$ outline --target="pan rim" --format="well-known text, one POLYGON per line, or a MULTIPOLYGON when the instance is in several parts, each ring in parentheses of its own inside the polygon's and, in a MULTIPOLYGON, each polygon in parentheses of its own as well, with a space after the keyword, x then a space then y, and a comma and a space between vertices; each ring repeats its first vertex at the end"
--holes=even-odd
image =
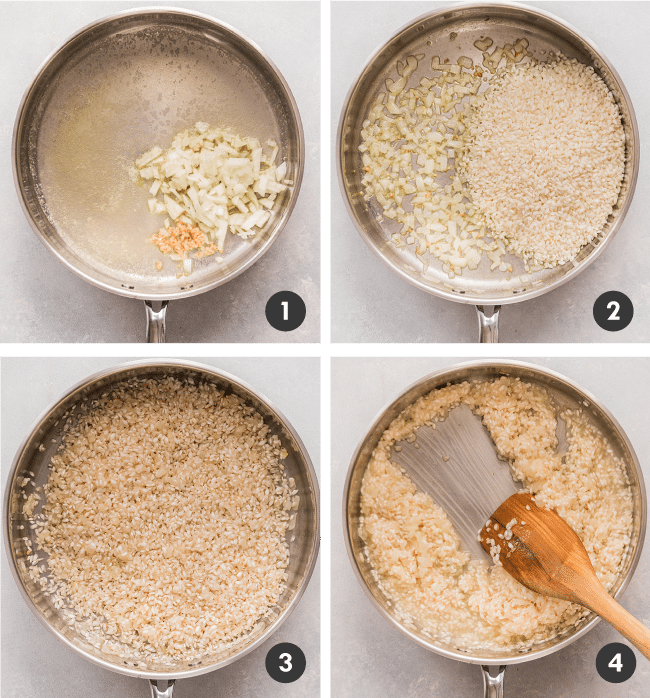
POLYGON ((32 425, 16 452, 6 481, 3 499, 3 534, 5 551, 13 578, 21 595, 36 618, 55 637, 78 655, 98 666, 125 675, 153 680, 160 679, 181 679, 208 673, 233 663, 255 649, 275 633, 296 608, 309 583, 317 561, 320 544, 320 493, 318 479, 309 453, 299 435, 281 411, 262 393, 251 385, 226 371, 195 361, 180 359, 139 359, 125 362, 100 370, 77 382, 47 406, 32 425), (131 370, 140 368, 186 368, 208 377, 213 376, 239 387, 253 396, 268 408, 295 441, 303 459, 313 493, 314 507, 314 529, 313 538, 301 582, 289 604, 256 640, 226 659, 193 669, 164 672, 116 664, 88 653, 62 634, 47 621, 26 590, 18 573, 11 543, 10 498, 18 465, 34 433, 60 405, 83 389, 111 377, 118 381, 120 375, 127 376, 131 370))
MULTIPOLYGON (((339 118, 336 136, 336 163, 339 187, 348 215, 367 247, 394 272, 412 285, 430 294, 462 304, 484 306, 501 306, 535 298, 558 288, 576 276, 598 258, 618 231, 626 216, 633 199, 639 171, 640 148, 638 124, 630 96, 620 76, 610 61, 594 43, 573 25, 547 11, 524 4, 509 2, 456 2, 418 16, 400 27, 371 54, 357 74, 345 97, 339 118), (634 160, 627 193, 614 224, 589 255, 552 282, 545 286, 502 296, 467 291, 462 294, 445 289, 443 284, 427 283, 410 275, 399 265, 388 259, 372 239, 359 219, 351 202, 344 170, 343 131, 352 100, 361 79, 379 56, 402 34, 420 22, 438 18, 451 11, 468 10, 485 10, 489 12, 495 8, 514 9, 558 25, 571 33, 581 42, 590 48, 608 69, 616 82, 628 110, 634 142, 633 146, 634 160)), ((437 259, 431 263, 439 263, 437 259)))
POLYGON ((643 474, 638 457, 625 431, 607 407, 589 391, 583 388, 573 380, 554 370, 529 362, 507 359, 480 359, 451 364, 430 373, 411 383, 382 407, 359 441, 350 460, 343 488, 342 513, 343 533, 349 560, 358 582, 375 609, 397 630, 418 645, 436 654, 466 663, 487 666, 503 666, 517 664, 549 655, 569 645, 590 631, 602 619, 595 615, 576 632, 550 646, 538 650, 525 652, 513 657, 481 656, 479 652, 472 654, 435 646, 435 640, 428 641, 408 629, 389 614, 370 589, 359 567, 355 553, 352 547, 348 513, 352 480, 362 450, 368 439, 384 418, 386 414, 410 392, 426 383, 437 381, 439 386, 446 377, 463 370, 498 369, 522 369, 563 382, 596 407, 610 420, 622 442, 631 455, 632 463, 639 482, 640 498, 639 522, 640 526, 638 542, 629 563, 629 568, 614 596, 617 600, 624 592, 632 578, 642 553, 647 525, 647 494, 643 474))
MULTIPOLYGON (((21 98, 14 122, 11 147, 12 167, 14 184, 23 213, 33 231, 44 246, 55 259, 76 275, 92 285, 117 295, 142 300, 160 301, 187 298, 209 291, 230 281, 245 271, 258 261, 277 239, 289 220, 297 202, 304 175, 305 159, 305 142, 304 129, 296 100, 283 74, 260 46, 231 25, 203 12, 171 6, 153 5, 115 12, 95 20, 78 29, 48 55, 39 66, 21 98), (136 18, 156 14, 177 15, 195 18, 211 24, 232 34, 251 48, 267 67, 283 90, 296 130, 295 134, 297 151, 296 170, 293 187, 289 199, 281 211, 276 225, 259 249, 253 255, 222 278, 195 287, 188 276, 188 283, 176 291, 139 291, 116 279, 109 283, 95 277, 93 273, 85 271, 57 250, 34 219, 25 199, 20 176, 19 137, 24 119, 24 114, 34 90, 48 66, 68 47, 87 33, 102 26, 130 17, 136 18)), ((96 272, 96 265, 85 263, 88 268, 96 272)))

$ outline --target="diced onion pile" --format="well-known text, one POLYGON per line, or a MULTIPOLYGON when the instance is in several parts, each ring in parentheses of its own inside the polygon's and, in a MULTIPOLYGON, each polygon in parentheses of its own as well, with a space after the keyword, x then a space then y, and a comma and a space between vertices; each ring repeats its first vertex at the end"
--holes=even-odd
MULTIPOLYGON (((167 214, 175 223, 197 228, 205 234, 204 244, 198 250, 197 257, 223 252, 227 231, 244 239, 250 238, 261 231, 270 218, 277 196, 294 184, 286 178, 287 168, 286 162, 275 166, 279 145, 273 140, 266 141, 271 153, 265 151, 258 139, 236 135, 230 129, 212 128, 206 122, 197 122, 194 128, 181 132, 174 137, 171 147, 165 151, 156 145, 136 160, 137 173, 142 180, 154 180, 150 188, 149 210, 156 214, 167 214)), ((172 251, 168 255, 176 261, 183 261, 184 274, 191 272, 191 259, 187 250, 182 256, 172 251)), ((159 232, 160 236, 170 235, 171 225, 167 223, 159 232)))
POLYGON ((363 183, 366 201, 373 198, 382 206, 384 216, 401 224, 401 229, 390 238, 397 247, 415 244, 416 254, 423 257, 427 252, 442 261, 442 269, 451 278, 462 273, 463 268, 476 269, 485 251, 493 269, 512 271, 511 265, 500 260, 506 249, 503 241, 487 239, 489 232, 484 215, 472 202, 465 180, 456 168, 467 147, 467 129, 485 72, 495 73, 503 59, 509 68, 527 57, 528 41, 521 39, 488 52, 492 42, 489 38, 475 44, 483 53, 483 66, 474 66, 471 58, 462 55, 455 63, 441 62, 437 55, 431 61, 431 76, 422 77, 416 87, 407 87, 409 81, 425 55, 408 56, 405 63, 397 62, 398 80, 386 79, 386 91, 376 97, 363 124, 361 149, 363 165, 363 183))

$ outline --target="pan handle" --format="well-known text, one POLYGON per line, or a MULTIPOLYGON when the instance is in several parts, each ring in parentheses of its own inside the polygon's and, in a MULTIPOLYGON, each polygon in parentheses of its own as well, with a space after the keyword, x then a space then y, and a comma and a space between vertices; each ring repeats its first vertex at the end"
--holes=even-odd
POLYGON ((151 694, 152 698, 172 698, 173 691, 175 680, 169 680, 165 682, 164 680, 159 681, 157 680, 150 680, 151 694), (166 683, 166 688, 162 689, 159 685, 159 683, 163 684, 166 683))
POLYGON ((503 688, 506 666, 499 666, 497 667, 481 665, 483 675, 484 685, 484 694, 485 698, 503 698, 503 688), (491 670, 496 668, 497 672, 496 675, 492 677, 491 670))
POLYGON ((165 337, 166 327, 165 325, 166 311, 169 301, 161 301, 159 310, 154 310, 153 302, 149 300, 145 300, 145 308, 147 320, 147 326, 146 341, 149 343, 165 343, 165 337))
POLYGON ((498 324, 500 305, 488 306, 476 305, 479 323, 479 343, 498 343, 498 324))

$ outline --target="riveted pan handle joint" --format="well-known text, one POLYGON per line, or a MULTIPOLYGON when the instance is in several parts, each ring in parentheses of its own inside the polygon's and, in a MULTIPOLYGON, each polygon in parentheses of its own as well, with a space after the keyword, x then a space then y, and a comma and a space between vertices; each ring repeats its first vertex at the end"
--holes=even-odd
POLYGON ((166 681, 162 680, 150 680, 151 694, 152 698, 172 698, 175 680, 170 680, 166 681), (166 685, 165 689, 162 688, 162 685, 166 685))
POLYGON ((158 309, 154 309, 154 302, 145 299, 145 306, 147 321, 147 326, 146 341, 149 343, 164 343, 166 328, 165 322, 166 318, 166 311, 169 301, 160 301, 158 309))
POLYGON ((479 323, 479 343, 498 343, 498 325, 499 313, 501 306, 497 305, 493 306, 488 306, 478 305, 476 307, 479 323))
POLYGON ((492 666, 482 666, 484 685, 484 694, 485 698, 503 698, 503 688, 506 666, 490 667, 492 666), (493 676, 491 672, 492 670, 496 670, 496 674, 493 676))

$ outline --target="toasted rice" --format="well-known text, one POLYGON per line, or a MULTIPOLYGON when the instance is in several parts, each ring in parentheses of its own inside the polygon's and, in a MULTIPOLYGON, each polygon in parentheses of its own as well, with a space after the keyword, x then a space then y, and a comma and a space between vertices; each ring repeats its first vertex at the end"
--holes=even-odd
POLYGON ((252 632, 260 620, 270 615, 286 586, 289 551, 285 533, 292 528, 299 499, 292 479, 286 479, 281 461, 287 454, 277 436, 271 434, 261 415, 237 395, 226 393, 209 383, 167 378, 136 378, 121 382, 82 407, 80 416, 67 422, 65 439, 51 462, 48 481, 41 492, 25 503, 24 513, 31 518, 41 553, 32 555, 30 573, 76 630, 98 648, 135 660, 188 661, 223 650, 252 632), (41 510, 33 514, 40 494, 44 500, 41 510))

